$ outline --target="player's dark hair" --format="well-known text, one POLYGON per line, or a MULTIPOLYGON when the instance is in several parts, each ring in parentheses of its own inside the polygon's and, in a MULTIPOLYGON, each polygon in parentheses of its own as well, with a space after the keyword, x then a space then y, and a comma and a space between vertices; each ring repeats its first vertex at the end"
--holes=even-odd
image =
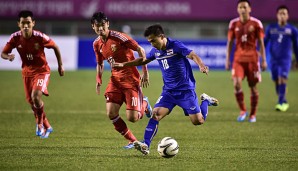
POLYGON ((144 37, 147 37, 152 34, 156 36, 158 36, 164 34, 164 32, 162 26, 159 24, 154 24, 156 25, 152 25, 147 28, 146 29, 144 32, 144 37))
POLYGON ((100 23, 101 22, 107 22, 108 20, 107 16, 103 13, 105 12, 100 12, 102 11, 94 13, 91 19, 91 24, 94 24, 96 22, 100 23))
POLYGON ((31 19, 34 20, 33 16, 33 12, 28 10, 23 10, 19 12, 18 16, 19 18, 18 18, 20 21, 20 18, 25 18, 29 17, 33 18, 31 19))
POLYGON ((249 0, 238 0, 238 1, 237 5, 238 4, 242 2, 246 2, 250 5, 248 6, 251 6, 251 4, 249 0))
POLYGON ((276 12, 277 12, 282 9, 286 9, 289 14, 289 10, 287 6, 285 5, 281 5, 277 7, 276 12))

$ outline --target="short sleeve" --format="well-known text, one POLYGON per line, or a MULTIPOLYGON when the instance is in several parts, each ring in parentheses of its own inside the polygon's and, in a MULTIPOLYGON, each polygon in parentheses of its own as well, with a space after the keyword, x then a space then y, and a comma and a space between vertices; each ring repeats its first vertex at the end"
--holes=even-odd
POLYGON ((151 60, 151 61, 156 59, 155 56, 155 52, 156 52, 155 48, 152 48, 148 54, 146 56, 147 59, 151 60))
POLYGON ((42 41, 44 45, 44 47, 48 48, 52 48, 56 45, 54 41, 48 36, 46 34, 42 33, 42 41))
POLYGON ((227 39, 229 40, 233 40, 235 36, 234 33, 234 26, 235 28, 234 23, 233 21, 230 21, 228 31, 227 39))
POLYGON ((257 20, 257 26, 258 30, 257 28, 258 33, 257 31, 258 37, 259 38, 263 39, 265 36, 263 25, 260 20, 257 20))
POLYGON ((174 45, 174 49, 178 54, 182 54, 181 55, 186 57, 187 56, 191 53, 192 50, 191 50, 185 46, 182 42, 178 41, 175 41, 174 45))
POLYGON ((103 61, 103 57, 100 52, 98 48, 98 44, 95 40, 93 43, 93 48, 96 58, 96 62, 101 64, 103 61))

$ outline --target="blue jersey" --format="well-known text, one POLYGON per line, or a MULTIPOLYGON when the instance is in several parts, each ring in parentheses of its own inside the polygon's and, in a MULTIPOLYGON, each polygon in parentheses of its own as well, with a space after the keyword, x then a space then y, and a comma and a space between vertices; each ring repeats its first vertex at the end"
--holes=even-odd
POLYGON ((271 24, 267 27, 266 31, 265 40, 265 45, 267 46, 269 42, 269 50, 271 57, 271 62, 284 63, 291 63, 292 55, 292 45, 294 50, 294 52, 297 60, 298 62, 298 35, 297 30, 293 25, 289 24, 287 24, 283 27, 279 26, 278 23, 274 23, 276 24, 271 24))
POLYGON ((186 90, 195 89, 195 80, 193 74, 192 69, 187 57, 185 56, 189 55, 192 50, 188 49, 182 42, 174 40, 167 38, 167 41, 166 50, 159 50, 155 48, 152 48, 149 54, 148 56, 147 54, 147 59, 152 60, 157 60, 159 64, 162 74, 164 84, 163 89, 166 90, 186 90))

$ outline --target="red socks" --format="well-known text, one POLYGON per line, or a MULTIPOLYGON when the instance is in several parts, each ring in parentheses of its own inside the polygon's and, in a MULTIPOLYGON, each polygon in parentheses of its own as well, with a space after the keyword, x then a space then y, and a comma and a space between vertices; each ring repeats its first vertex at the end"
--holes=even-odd
MULTIPOLYGON (((258 104, 259 94, 260 93, 251 91, 251 95, 250 100, 251 109, 250 116, 252 115, 256 115, 257 108, 258 104)), ((241 111, 246 111, 246 107, 244 101, 244 95, 242 91, 238 91, 240 92, 236 92, 235 94, 238 105, 241 111)))
POLYGON ((246 107, 244 101, 244 95, 242 90, 240 91, 235 93, 236 99, 239 107, 241 111, 246 111, 246 107))
POLYGON ((124 136, 124 138, 125 138, 131 142, 135 141, 137 140, 130 130, 128 129, 126 124, 119 115, 115 117, 116 118, 111 119, 115 128, 120 134, 124 136))
POLYGON ((250 96, 251 104, 251 111, 250 116, 255 115, 256 115, 257 108, 258 104, 259 94, 258 92, 251 92, 251 98, 250 96))
POLYGON ((44 111, 44 106, 43 106, 40 108, 36 108, 36 107, 32 105, 31 107, 34 113, 35 118, 36 120, 36 124, 43 124, 44 128, 46 129, 51 127, 51 126, 48 120, 44 111))

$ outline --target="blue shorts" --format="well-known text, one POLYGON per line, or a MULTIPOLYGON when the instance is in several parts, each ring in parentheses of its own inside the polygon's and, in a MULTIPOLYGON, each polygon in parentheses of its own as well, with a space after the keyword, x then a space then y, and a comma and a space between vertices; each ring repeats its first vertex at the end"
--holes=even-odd
POLYGON ((173 108, 177 105, 183 109, 185 115, 187 116, 190 114, 196 114, 201 112, 196 93, 194 90, 163 90, 154 107, 163 107, 168 108, 170 112, 171 112, 173 108))
POLYGON ((273 81, 278 80, 279 77, 286 78, 287 80, 291 67, 291 63, 287 63, 275 62, 271 62, 270 71, 271 69, 271 77, 273 81))

